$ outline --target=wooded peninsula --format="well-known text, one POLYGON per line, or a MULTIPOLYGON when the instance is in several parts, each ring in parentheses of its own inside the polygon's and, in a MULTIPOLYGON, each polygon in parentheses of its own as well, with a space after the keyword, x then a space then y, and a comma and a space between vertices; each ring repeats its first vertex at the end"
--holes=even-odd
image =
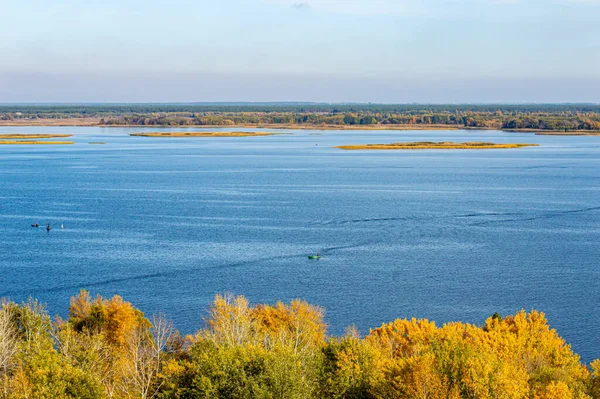
POLYGON ((391 105, 387 104, 330 104, 308 103, 195 103, 191 104, 119 104, 53 105, 0 105, 0 125, 58 125, 69 126, 80 125, 113 126, 236 126, 284 128, 355 129, 500 129, 512 131, 571 134, 600 134, 600 104, 524 104, 520 105, 492 104, 481 105, 471 104, 426 105, 420 104, 391 105))
POLYGON ((43 305, 32 299, 22 304, 6 301, 0 303, 0 399, 34 398, 39 399, 211 398, 354 399, 363 398, 492 399, 581 399, 600 398, 600 359, 586 366, 549 324, 543 313, 521 311, 513 315, 492 315, 480 325, 455 322, 439 326, 425 319, 397 320, 374 329, 362 337, 355 328, 349 328, 344 336, 327 336, 323 309, 300 300, 272 305, 251 305, 246 298, 227 295, 216 297, 205 318, 205 326, 192 335, 182 337, 164 315, 149 317, 118 296, 109 299, 83 292, 71 299, 67 319, 51 318, 43 305))

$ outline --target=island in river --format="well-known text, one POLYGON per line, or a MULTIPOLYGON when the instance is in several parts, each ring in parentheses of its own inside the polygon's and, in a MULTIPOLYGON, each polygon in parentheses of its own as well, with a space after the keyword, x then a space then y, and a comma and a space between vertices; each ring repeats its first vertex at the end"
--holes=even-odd
POLYGON ((75 144, 71 141, 55 141, 37 140, 39 139, 60 138, 64 138, 71 137, 71 134, 0 134, 0 145, 56 145, 75 144))
POLYGON ((276 133, 264 132, 245 132, 238 131, 234 132, 159 132, 137 133, 133 133, 129 136, 152 137, 242 137, 265 136, 270 136, 276 133))
POLYGON ((496 144, 498 143, 480 142, 466 142, 462 143, 454 142, 398 142, 400 143, 380 144, 370 144, 348 145, 337 146, 336 148, 347 150, 411 150, 434 149, 502 149, 519 148, 531 146, 538 146, 538 144, 506 143, 496 144))
POLYGON ((70 141, 50 141, 28 140, 0 140, 0 145, 67 145, 74 144, 74 142, 70 141))
POLYGON ((58 138, 64 138, 71 137, 73 134, 0 134, 0 140, 7 139, 37 139, 58 138))

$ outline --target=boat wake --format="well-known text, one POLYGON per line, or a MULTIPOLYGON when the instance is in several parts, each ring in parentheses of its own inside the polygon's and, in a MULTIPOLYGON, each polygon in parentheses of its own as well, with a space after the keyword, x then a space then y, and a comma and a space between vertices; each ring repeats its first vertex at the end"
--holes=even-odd
POLYGON ((587 208, 563 211, 557 211, 547 212, 536 216, 517 218, 510 219, 492 220, 483 221, 470 224, 472 226, 482 226, 492 224, 501 223, 522 222, 538 220, 543 219, 550 219, 566 215, 591 212, 600 210, 600 207, 591 207, 587 208))
MULTIPOLYGON (((194 274, 199 272, 217 269, 229 269, 238 268, 254 264, 279 260, 298 259, 305 259, 307 252, 297 253, 266 257, 212 266, 213 267, 196 267, 183 269, 179 269, 162 272, 135 275, 118 278, 114 278, 91 282, 58 286, 40 289, 29 289, 10 291, 0 293, 0 298, 9 298, 13 296, 17 296, 30 295, 33 291, 35 294, 42 293, 48 293, 68 291, 75 291, 83 288, 87 289, 100 287, 125 282, 149 280, 158 278, 162 278, 187 274, 194 274)), ((363 243, 351 244, 342 246, 326 247, 321 250, 321 255, 330 254, 336 251, 360 247, 373 244, 373 242, 365 242, 363 243)))

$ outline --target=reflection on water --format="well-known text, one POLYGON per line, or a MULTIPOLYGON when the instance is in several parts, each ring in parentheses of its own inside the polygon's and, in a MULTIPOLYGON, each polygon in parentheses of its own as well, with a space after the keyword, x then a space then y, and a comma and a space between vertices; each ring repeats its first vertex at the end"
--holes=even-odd
POLYGON ((300 297, 325 307, 331 332, 340 334, 348 324, 356 324, 362 332, 398 317, 421 317, 443 322, 457 320, 479 323, 494 312, 507 313, 534 308, 546 311, 552 324, 586 360, 600 356, 600 249, 600 137, 554 137, 484 131, 384 132, 324 132, 296 131, 291 135, 244 138, 176 139, 129 137, 130 129, 116 128, 0 127, 0 133, 73 133, 77 145, 61 147, 0 147, 0 295, 21 301, 32 295, 47 303, 51 313, 65 314, 69 297, 83 287, 106 296, 120 294, 148 313, 167 312, 183 332, 190 333, 201 325, 204 312, 215 293, 227 291, 247 295, 253 302, 270 302, 300 297), (330 147, 343 144, 378 143, 419 140, 518 142, 540 143, 540 147, 513 150, 382 152, 345 152, 330 147), (306 255, 319 250, 324 256, 319 262, 309 262, 306 255), (35 222, 55 226, 50 232, 30 227, 35 222), (106 141, 106 146, 87 145, 88 141, 106 141))

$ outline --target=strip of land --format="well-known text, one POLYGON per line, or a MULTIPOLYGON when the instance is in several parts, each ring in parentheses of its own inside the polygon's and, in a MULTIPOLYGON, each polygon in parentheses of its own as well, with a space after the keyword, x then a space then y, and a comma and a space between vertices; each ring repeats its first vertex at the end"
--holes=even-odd
POLYGON ((538 134, 548 132, 557 135, 600 135, 600 104, 384 104, 271 103, 227 103, 207 104, 64 104, 32 105, 12 104, 0 105, 0 126, 96 126, 172 128, 193 127, 235 128, 248 127, 252 128, 336 130, 455 130, 459 129, 500 130, 538 134))
MULTIPOLYGON (((264 129, 293 130, 301 130, 342 131, 346 130, 350 131, 363 130, 367 131, 374 130, 412 130, 462 130, 466 129, 481 130, 485 129, 466 128, 461 126, 439 125, 322 125, 300 124, 239 124, 234 125, 212 125, 208 126, 204 125, 186 125, 185 128, 206 128, 210 129, 229 128, 264 129)), ((130 125, 100 125, 104 127, 133 127, 130 125)))
POLYGON ((345 145, 335 147, 344 150, 423 150, 427 149, 448 150, 471 149, 505 149, 518 148, 532 146, 538 146, 538 144, 506 143, 496 144, 498 143, 478 142, 466 142, 462 143, 452 142, 408 142, 404 143, 376 144, 345 145))
MULTIPOLYGON (((600 132, 598 131, 586 131, 578 130, 562 132, 556 131, 546 131, 538 130, 534 132, 536 135, 557 136, 600 136, 600 132)), ((515 131, 520 133, 524 131, 522 131, 515 131)))
POLYGON ((0 139, 36 139, 59 138, 63 138, 72 137, 72 135, 70 134, 0 134, 0 139))
MULTIPOLYGON (((217 125, 187 124, 182 126, 188 128, 247 128, 270 129, 303 130, 344 131, 354 131, 358 130, 365 131, 420 131, 437 130, 441 131, 470 130, 497 130, 518 133, 532 133, 538 135, 567 136, 600 136, 600 130, 546 130, 523 128, 506 128, 499 126, 470 126, 435 124, 388 124, 366 125, 308 124, 247 124, 217 125)), ((101 123, 100 118, 71 118, 62 120, 50 119, 0 121, 0 126, 55 126, 68 127, 87 126, 110 127, 120 128, 125 127, 142 127, 144 126, 129 124, 101 123)), ((163 126, 166 128, 178 126, 163 126)))
POLYGON ((272 135, 275 133, 265 132, 151 132, 147 133, 133 133, 129 136, 152 137, 179 137, 177 138, 186 137, 244 137, 263 136, 267 136, 272 135))
POLYGON ((51 141, 17 140, 0 140, 0 145, 67 145, 74 144, 74 142, 70 141, 51 141))
POLYGON ((86 126, 99 126, 100 124, 101 118, 97 117, 76 117, 72 118, 36 118, 18 119, 0 120, 0 126, 56 126, 63 127, 86 126))

